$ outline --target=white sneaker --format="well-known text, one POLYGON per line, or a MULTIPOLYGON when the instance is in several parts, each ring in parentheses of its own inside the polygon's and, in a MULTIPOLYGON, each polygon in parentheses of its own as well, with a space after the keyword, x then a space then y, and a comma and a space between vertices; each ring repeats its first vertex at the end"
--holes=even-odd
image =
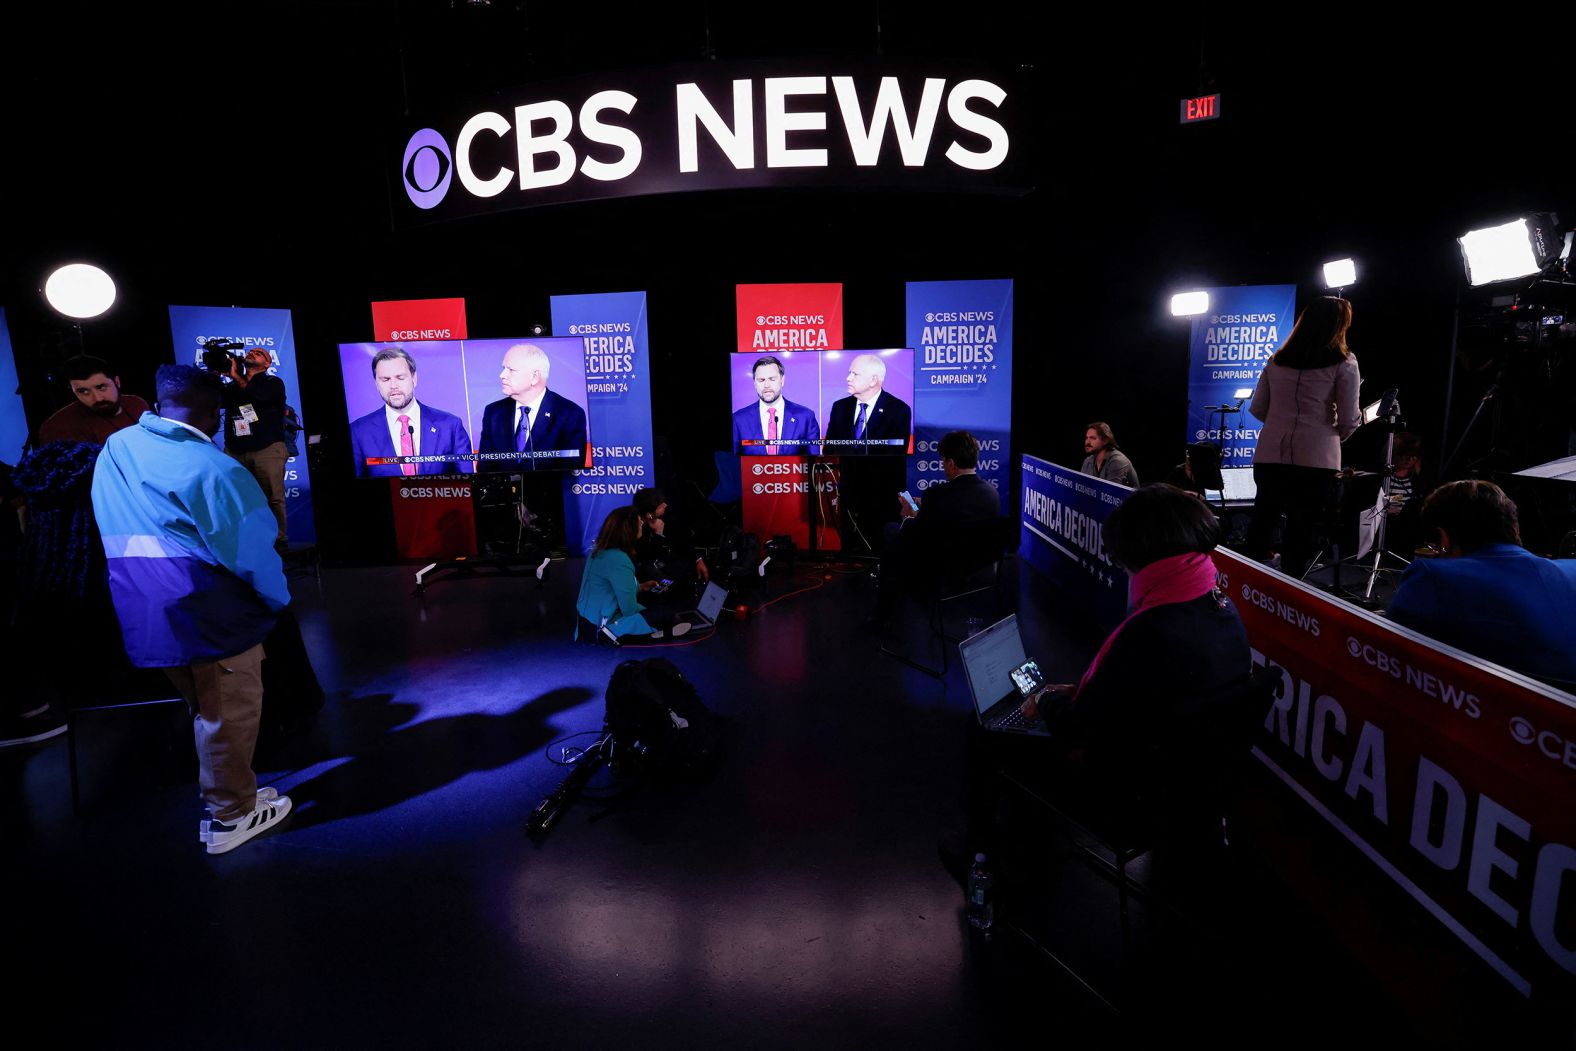
POLYGON ((204 843, 208 854, 221 854, 233 849, 277 824, 291 811, 292 803, 288 796, 277 796, 276 791, 274 798, 263 799, 260 792, 256 806, 251 813, 232 822, 225 822, 212 818, 200 822, 200 841, 204 843))

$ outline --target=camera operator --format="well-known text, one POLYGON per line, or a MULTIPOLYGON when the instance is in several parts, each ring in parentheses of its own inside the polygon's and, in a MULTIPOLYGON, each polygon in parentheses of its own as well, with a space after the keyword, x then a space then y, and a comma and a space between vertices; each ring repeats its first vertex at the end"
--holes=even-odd
POLYGON ((247 468, 260 485, 278 524, 275 548, 282 553, 288 548, 284 475, 289 455, 285 440, 286 389, 282 380, 268 372, 273 363, 270 351, 255 346, 241 358, 226 352, 222 368, 216 354, 205 354, 203 361, 208 370, 229 379, 224 388, 224 450, 247 468))

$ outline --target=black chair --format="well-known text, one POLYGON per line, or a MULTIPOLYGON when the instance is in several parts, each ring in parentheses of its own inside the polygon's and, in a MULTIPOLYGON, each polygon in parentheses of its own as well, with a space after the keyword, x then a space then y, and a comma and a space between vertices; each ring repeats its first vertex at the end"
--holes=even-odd
MULTIPOLYGON (((946 604, 988 592, 994 591, 996 613, 1002 610, 1002 565, 1016 548, 1022 524, 1016 518, 1005 517, 943 527, 917 539, 914 545, 926 561, 910 574, 905 590, 925 605, 930 640, 939 642, 942 658, 940 669, 933 668, 883 643, 881 652, 936 678, 944 678, 950 666, 950 646, 960 640, 945 633, 946 604)), ((881 586, 891 586, 886 580, 881 586)))
MULTIPOLYGON (((1218 831, 1220 846, 1229 847, 1228 810, 1252 745, 1282 679, 1279 669, 1267 666, 1255 670, 1244 681, 1222 691, 1183 702, 1168 725, 1155 728, 1148 745, 1132 757, 1120 771, 1099 779, 1098 786, 1070 801, 1055 794, 1056 787, 1036 780, 1029 771, 1001 769, 996 774, 1006 789, 1052 817, 1054 824, 1079 846, 1079 856, 1095 870, 1114 879, 1117 891, 1122 956, 1126 955, 1129 895, 1151 900, 1146 888, 1128 874, 1129 865, 1155 848, 1198 832, 1204 823, 1218 831)), ((1004 924, 1114 1010, 1115 1004, 1047 946, 1050 939, 1012 922, 1010 909, 1004 924)))

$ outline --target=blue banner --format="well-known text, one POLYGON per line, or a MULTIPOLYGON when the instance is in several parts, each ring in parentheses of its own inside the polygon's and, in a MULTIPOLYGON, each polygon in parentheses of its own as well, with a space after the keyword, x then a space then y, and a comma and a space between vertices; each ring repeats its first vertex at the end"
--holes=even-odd
MULTIPOLYGON (((175 363, 201 366, 202 343, 214 337, 239 341, 249 349, 258 346, 270 352, 273 362, 270 373, 278 376, 285 384, 287 404, 304 420, 290 310, 282 309, 170 306, 170 315, 175 363)), ((297 454, 287 461, 285 473, 287 530, 290 544, 315 543, 316 536, 304 430, 297 437, 297 454)), ((224 429, 215 440, 222 446, 224 429)))
POLYGON ((1188 388, 1187 442, 1222 442, 1222 466, 1225 470, 1250 468, 1262 424, 1243 407, 1241 414, 1227 414, 1225 433, 1221 436, 1221 413, 1208 410, 1225 404, 1234 407, 1241 401, 1236 392, 1252 390, 1268 361, 1290 333, 1295 317, 1296 285, 1209 287, 1209 312, 1192 318, 1188 388))
POLYGON ((1036 457, 1022 455, 1021 557, 1032 567, 1052 580, 1069 599, 1091 613, 1103 628, 1112 629, 1126 616, 1129 577, 1105 554, 1100 529, 1112 509, 1122 503, 1132 491, 1124 486, 1083 474, 1036 457))
POLYGON ((915 456, 909 461, 908 486, 915 494, 944 479, 935 445, 946 432, 959 429, 968 430, 982 443, 978 473, 1003 493, 1008 493, 1012 373, 1012 332, 1013 280, 916 281, 907 283, 906 318, 907 346, 914 349, 914 414, 915 456))
POLYGON ((606 515, 616 507, 629 504, 636 490, 655 485, 647 334, 646 295, 644 291, 556 296, 551 297, 552 326, 555 336, 582 336, 585 343, 586 385, 593 467, 572 472, 566 477, 564 506, 567 546, 573 555, 588 552, 606 515))
POLYGON ((19 390, 19 377, 14 358, 4 311, 0 308, 0 463, 14 465, 20 460, 28 432, 25 412, 19 390))

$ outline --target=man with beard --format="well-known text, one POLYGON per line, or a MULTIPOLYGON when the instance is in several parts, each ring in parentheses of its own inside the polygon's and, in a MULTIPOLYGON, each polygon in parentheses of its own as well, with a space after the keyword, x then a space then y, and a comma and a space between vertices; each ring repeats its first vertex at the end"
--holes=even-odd
POLYGON ((266 495, 277 522, 276 548, 281 554, 288 549, 285 473, 290 454, 285 440, 284 425, 287 394, 283 380, 270 372, 275 364, 271 350, 255 345, 240 360, 230 356, 227 361, 228 371, 206 366, 217 375, 229 377, 223 388, 224 432, 224 451, 248 469, 266 495))
POLYGON ((351 422, 351 434, 357 477, 408 476, 423 474, 469 473, 475 468, 469 457, 473 450, 463 422, 455 415, 417 401, 414 393, 417 386, 417 367, 411 354, 402 347, 385 347, 372 358, 372 373, 378 393, 385 406, 351 422), (457 459, 408 463, 367 465, 368 458, 451 456, 457 459))
POLYGON ((1079 473, 1098 477, 1135 489, 1141 484, 1135 469, 1126 455, 1119 451, 1112 429, 1107 423, 1096 421, 1087 426, 1084 447, 1086 454, 1079 473))
POLYGON ((112 433, 136 424, 141 415, 150 408, 141 397, 121 393, 119 375, 113 375, 109 364, 100 358, 83 355, 70 358, 63 366, 69 386, 76 400, 53 414, 40 426, 35 444, 40 446, 55 441, 82 442, 101 446, 112 433))
POLYGON ((757 393, 757 400, 733 413, 733 439, 735 449, 742 455, 815 455, 819 444, 808 445, 803 442, 818 443, 821 434, 814 411, 783 397, 785 369, 779 357, 769 355, 758 358, 752 366, 752 380, 757 393), (767 443, 740 447, 741 439, 767 443))

